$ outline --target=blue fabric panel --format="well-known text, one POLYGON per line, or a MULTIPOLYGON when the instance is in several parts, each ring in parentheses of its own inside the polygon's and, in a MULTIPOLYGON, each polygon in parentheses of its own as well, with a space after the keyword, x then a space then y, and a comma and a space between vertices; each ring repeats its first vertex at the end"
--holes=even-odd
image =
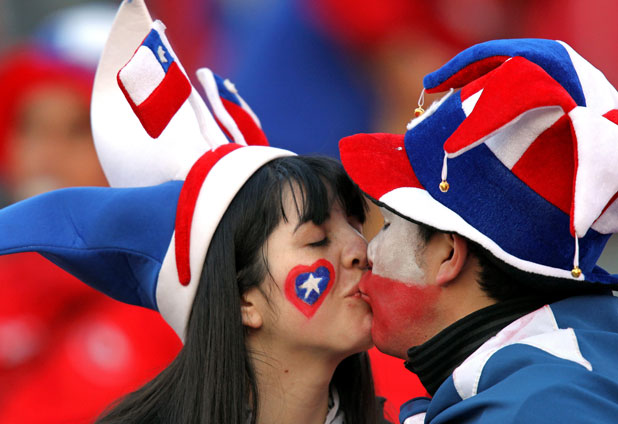
MULTIPOLYGON (((569 271, 573 266, 574 240, 570 233, 569 216, 548 202, 525 184, 500 162, 484 144, 448 161, 448 181, 451 189, 445 194, 439 190, 444 153, 443 143, 465 118, 461 105, 459 93, 455 93, 434 113, 406 134, 405 144, 411 164, 419 180, 432 197, 454 211, 471 225, 494 241, 506 251, 519 258, 569 271)), ((580 267, 588 278, 609 237, 591 229, 584 238, 579 239, 580 255, 580 267)))
POLYGON ((609 294, 605 296, 589 296, 581 297, 576 300, 568 299, 551 305, 559 328, 574 328, 581 353, 589 361, 593 364, 594 369, 618 382, 618 368, 614 360, 608 361, 608 352, 618 353, 618 298, 609 294))
MULTIPOLYGON (((235 30, 237 36, 243 36, 243 42, 236 46, 235 53, 238 60, 232 72, 221 72, 234 81, 243 97, 259 117, 270 144, 302 154, 322 154, 339 158, 338 140, 355 133, 370 132, 373 121, 376 95, 373 83, 350 53, 340 48, 323 34, 313 28, 302 3, 283 0, 275 0, 267 3, 257 2, 252 8, 263 6, 263 14, 249 13, 251 9, 244 4, 238 9, 247 16, 235 30)), ((222 56, 231 54, 222 50, 222 56)))
MULTIPOLYGON (((493 422, 522 423, 572 422, 585 423, 614 423, 618 414, 618 382, 615 371, 607 373, 609 362, 615 369, 616 351, 610 351, 611 345, 603 349, 606 365, 600 371, 594 363, 592 372, 580 365, 573 362, 558 358, 532 346, 517 344, 502 349, 495 354, 486 365, 479 383, 479 395, 473 398, 466 407, 479 408, 479 405, 485 405, 481 422, 493 422)), ((611 337, 616 338, 615 332, 611 337)))
POLYGON ((162 67, 166 74, 169 68, 169 67, 174 60, 172 56, 167 49, 160 38, 159 34, 156 30, 152 29, 148 35, 144 40, 142 44, 150 49, 153 53, 159 63, 162 67), (165 61, 161 60, 159 53, 161 50, 164 54, 165 61))
POLYGON ((540 66, 566 89, 579 106, 585 106, 586 102, 579 78, 566 49, 559 43, 553 40, 535 39, 507 39, 503 40, 495 40, 478 44, 461 52, 439 69, 425 76, 423 85, 427 88, 436 87, 462 69, 482 59, 494 56, 521 56, 540 66))
POLYGON ((224 98, 227 100, 236 104, 240 107, 242 107, 237 95, 233 93, 228 90, 224 83, 224 79, 218 75, 213 73, 215 81, 217 85, 219 92, 220 97, 224 98))
POLYGON ((138 188, 73 188, 54 191, 18 203, 0 210, 0 255, 30 251, 39 253, 92 287, 120 301, 156 310, 156 284, 162 261, 169 246, 174 229, 176 208, 182 182, 169 182, 158 186, 138 188))
POLYGON ((560 327, 574 327, 579 347, 584 357, 591 363, 592 371, 574 362, 560 358, 535 347, 522 344, 512 344, 495 352, 483 368, 476 395, 462 401, 455 388, 452 376, 445 381, 435 394, 428 408, 425 422, 433 424, 457 423, 468 424, 499 423, 503 424, 528 423, 615 423, 618 416, 618 369, 615 365, 618 359, 618 299, 608 294, 607 296, 582 296, 570 298, 550 305, 560 327))
POLYGON ((412 416, 422 413, 426 411, 431 401, 431 398, 423 397, 418 397, 420 398, 415 398, 402 404, 400 408, 399 420, 401 424, 403 424, 406 419, 412 416))

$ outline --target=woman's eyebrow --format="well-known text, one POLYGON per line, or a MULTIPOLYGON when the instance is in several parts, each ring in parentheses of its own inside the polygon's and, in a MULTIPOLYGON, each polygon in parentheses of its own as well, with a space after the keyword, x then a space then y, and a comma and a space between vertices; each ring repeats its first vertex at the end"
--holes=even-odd
MULTIPOLYGON (((311 219, 307 219, 303 221, 299 221, 296 225, 293 231, 293 234, 297 232, 298 229, 307 224, 311 223, 316 226, 317 226, 321 225, 316 223, 311 219)), ((325 214, 323 222, 326 222, 331 216, 330 212, 329 212, 325 214)))

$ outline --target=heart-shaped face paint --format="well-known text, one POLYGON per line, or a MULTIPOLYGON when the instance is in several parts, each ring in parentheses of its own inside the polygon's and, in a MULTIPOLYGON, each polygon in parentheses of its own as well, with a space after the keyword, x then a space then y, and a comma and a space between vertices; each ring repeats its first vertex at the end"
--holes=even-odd
POLYGON ((324 259, 320 259, 310 266, 302 265, 298 265, 291 270, 286 278, 285 287, 286 296, 303 314, 309 318, 313 316, 325 298, 332 285, 331 282, 335 277, 334 269, 331 263, 324 259))

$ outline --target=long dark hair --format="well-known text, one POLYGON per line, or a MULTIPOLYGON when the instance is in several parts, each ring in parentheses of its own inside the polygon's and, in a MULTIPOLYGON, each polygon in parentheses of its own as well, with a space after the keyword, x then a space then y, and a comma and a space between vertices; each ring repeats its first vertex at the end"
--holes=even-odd
MULTIPOLYGON (((283 195, 287 187, 294 187, 299 215, 302 222, 312 221, 319 224, 326 220, 332 203, 338 200, 348 214, 364 222, 366 206, 361 194, 348 178, 337 161, 323 157, 286 157, 273 160, 262 167, 249 179, 235 197, 218 226, 209 247, 188 325, 185 345, 172 363, 154 379, 138 390, 128 395, 100 419, 98 423, 113 423, 246 424, 249 419, 255 423, 259 398, 253 366, 245 345, 246 330, 242 323, 240 297, 249 288, 259 285, 266 275, 267 267, 262 249, 265 241, 282 219, 287 219, 283 207, 283 195)), ((332 383, 338 391, 347 423, 377 423, 378 415, 368 355, 363 352, 349 357, 340 363, 333 376, 332 383)))

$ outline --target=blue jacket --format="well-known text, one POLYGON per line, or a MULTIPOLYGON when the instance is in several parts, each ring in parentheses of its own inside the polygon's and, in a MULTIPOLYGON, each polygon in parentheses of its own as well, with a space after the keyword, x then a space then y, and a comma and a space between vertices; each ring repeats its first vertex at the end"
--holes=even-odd
POLYGON ((411 399, 401 407, 400 422, 405 424, 426 423, 500 423, 618 423, 618 297, 600 295, 572 297, 546 306, 516 320, 486 342, 465 360, 439 388, 432 399, 422 398, 411 399))

